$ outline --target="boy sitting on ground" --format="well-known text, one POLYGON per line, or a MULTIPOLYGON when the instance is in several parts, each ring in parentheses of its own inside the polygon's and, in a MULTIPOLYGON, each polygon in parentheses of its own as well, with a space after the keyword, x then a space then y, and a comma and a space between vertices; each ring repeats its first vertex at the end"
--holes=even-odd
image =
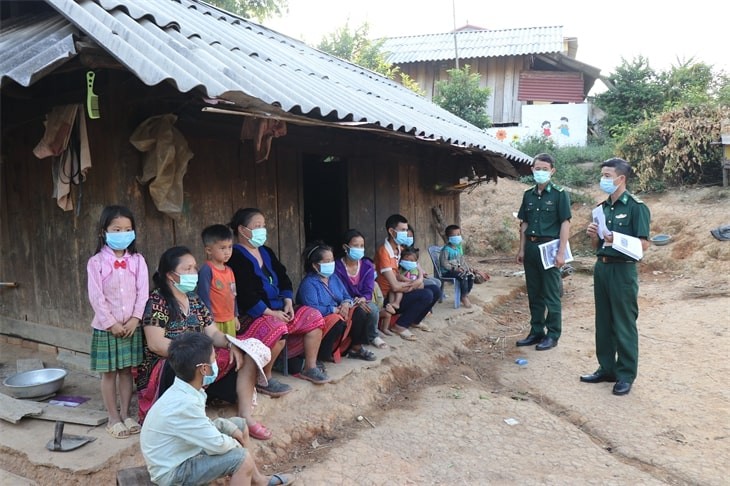
POLYGON ((448 241, 443 247, 440 253, 439 261, 442 277, 456 278, 460 286, 461 294, 461 304, 468 309, 472 306, 468 296, 474 284, 474 272, 467 262, 463 252, 461 230, 459 226, 455 225, 448 225, 445 230, 445 235, 448 241))
POLYGON ((168 362, 175 373, 174 382, 151 407, 142 426, 140 445, 152 481, 161 486, 184 484, 196 485, 208 483, 230 475, 230 484, 264 486, 289 485, 295 481, 292 477, 280 473, 267 477, 260 473, 248 448, 249 438, 244 418, 234 417, 230 419, 218 418, 212 421, 206 415, 205 406, 207 395, 202 389, 203 385, 214 380, 217 374, 217 366, 212 339, 203 333, 188 332, 170 342, 168 362))

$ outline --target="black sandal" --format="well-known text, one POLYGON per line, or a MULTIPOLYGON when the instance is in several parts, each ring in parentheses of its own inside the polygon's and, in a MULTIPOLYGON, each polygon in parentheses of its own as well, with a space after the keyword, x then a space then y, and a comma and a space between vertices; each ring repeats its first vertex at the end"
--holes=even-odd
POLYGON ((347 357, 355 359, 360 359, 366 361, 375 361, 377 358, 375 354, 368 350, 361 346, 359 350, 350 350, 347 357))

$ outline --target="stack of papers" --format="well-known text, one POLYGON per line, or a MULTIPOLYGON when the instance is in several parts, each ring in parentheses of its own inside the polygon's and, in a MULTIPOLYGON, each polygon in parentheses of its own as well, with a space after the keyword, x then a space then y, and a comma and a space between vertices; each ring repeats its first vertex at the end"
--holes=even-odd
POLYGON ((641 239, 614 231, 613 234, 613 239, 612 248, 635 260, 640 260, 643 256, 643 249, 641 239))
MULTIPOLYGON (((560 239, 556 239, 549 242, 538 245, 540 252, 542 263, 545 269, 547 269, 555 267, 555 262, 560 243, 560 239)), ((574 260, 574 259, 570 249, 570 245, 567 241, 565 252, 565 264, 574 260)))

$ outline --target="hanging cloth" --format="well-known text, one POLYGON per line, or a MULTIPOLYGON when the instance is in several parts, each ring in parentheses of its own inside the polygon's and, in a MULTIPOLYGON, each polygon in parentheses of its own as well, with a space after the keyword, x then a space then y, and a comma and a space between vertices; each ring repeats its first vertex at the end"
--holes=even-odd
POLYGON ((240 138, 242 141, 247 140, 254 140, 255 160, 258 163, 268 159, 273 138, 277 138, 287 134, 286 122, 279 120, 268 118, 245 117, 242 127, 240 138))
POLYGON ((138 182, 145 184, 152 181, 149 185, 149 191, 152 199, 157 209, 174 219, 179 219, 182 214, 183 204, 183 178, 186 172, 189 160, 194 156, 181 132, 173 126, 177 119, 173 113, 151 117, 142 122, 134 131, 130 137, 129 141, 137 150, 144 152, 143 171, 142 176, 137 178, 138 182))
POLYGON ((72 185, 77 185, 86 179, 86 174, 91 167, 90 152, 85 118, 82 104, 56 106, 46 115, 45 130, 44 135, 33 151, 34 155, 39 159, 53 157, 52 169, 53 191, 52 197, 56 199, 58 206, 65 211, 73 210, 73 203, 70 191, 72 185))

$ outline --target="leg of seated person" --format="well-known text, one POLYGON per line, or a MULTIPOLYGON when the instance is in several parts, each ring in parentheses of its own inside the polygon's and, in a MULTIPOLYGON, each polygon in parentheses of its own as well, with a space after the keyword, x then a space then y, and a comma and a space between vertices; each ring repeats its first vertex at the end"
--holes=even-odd
POLYGON ((440 301, 441 297, 441 289, 440 284, 433 283, 430 278, 429 280, 424 280, 424 288, 425 288, 431 291, 433 296, 430 310, 436 303, 440 301))
POLYGON ((254 392, 258 370, 255 362, 251 356, 245 354, 244 359, 244 363, 237 373, 236 388, 238 400, 237 402, 238 416, 244 419, 249 429, 258 424, 253 417, 253 400, 254 392))
POLYGON ((286 341, 284 339, 280 339, 270 348, 271 354, 271 358, 269 362, 263 369, 267 379, 270 379, 272 374, 272 368, 274 363, 286 345, 286 341))
POLYGON ((427 289, 419 289, 403 294, 402 307, 400 317, 396 327, 408 328, 413 324, 419 323, 428 312, 432 304, 433 293, 427 289))
POLYGON ((304 346, 305 368, 306 369, 316 368, 317 364, 317 357, 322 339, 322 329, 317 328, 308 332, 304 337, 304 346))
POLYGON ((230 484, 247 485, 251 484, 252 471, 251 466, 255 466, 253 458, 244 447, 237 447, 223 454, 217 455, 209 455, 203 452, 186 460, 171 472, 169 484, 207 484, 224 477, 233 476, 230 484), (234 477, 239 482, 233 482, 234 477))

